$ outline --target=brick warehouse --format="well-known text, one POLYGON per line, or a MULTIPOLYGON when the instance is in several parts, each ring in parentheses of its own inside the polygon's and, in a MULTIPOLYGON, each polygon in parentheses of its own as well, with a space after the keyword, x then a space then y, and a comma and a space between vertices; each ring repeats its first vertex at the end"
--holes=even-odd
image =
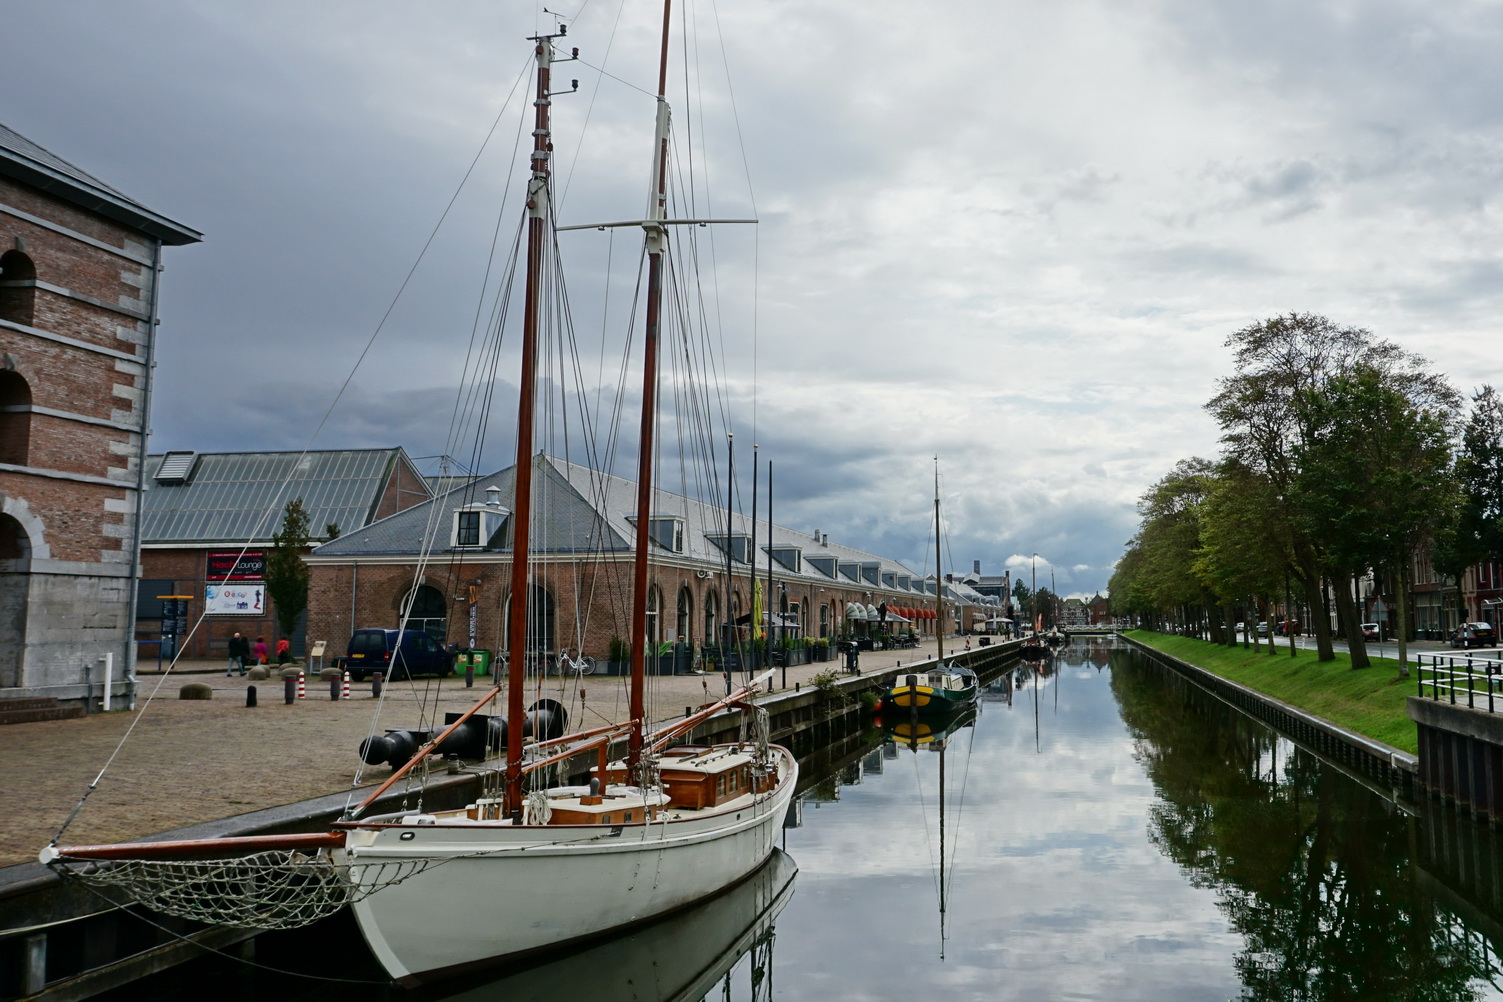
MULTIPOLYGON (((725 619, 727 556, 730 564, 729 619, 743 621, 751 606, 751 577, 765 590, 771 569, 771 607, 790 631, 813 638, 874 631, 877 606, 888 605, 891 626, 908 625, 932 635, 936 622, 921 615, 933 608, 936 582, 893 561, 829 541, 828 536, 773 526, 770 546, 767 524, 734 514, 728 535, 722 509, 660 490, 653 505, 648 638, 657 644, 683 637, 691 646, 716 641, 725 619), (901 609, 918 609, 911 625, 897 618, 901 609)), ((477 647, 504 650, 510 567, 510 508, 514 472, 507 468, 315 548, 310 555, 308 638, 328 640, 338 652, 355 628, 396 625, 405 604, 412 602, 412 625, 449 642, 468 646, 472 609, 477 647), (424 536, 434 534, 425 553, 424 536)), ((635 486, 631 481, 543 455, 534 458, 533 634, 537 648, 552 653, 572 647, 603 660, 613 640, 627 635, 635 486)), ((944 582, 947 634, 996 614, 999 603, 959 581, 944 582)))
POLYGON ((0 698, 49 698, 74 705, 99 694, 106 664, 122 701, 133 665, 132 604, 137 576, 138 513, 163 246, 198 243, 201 234, 158 214, 0 125, 0 698))

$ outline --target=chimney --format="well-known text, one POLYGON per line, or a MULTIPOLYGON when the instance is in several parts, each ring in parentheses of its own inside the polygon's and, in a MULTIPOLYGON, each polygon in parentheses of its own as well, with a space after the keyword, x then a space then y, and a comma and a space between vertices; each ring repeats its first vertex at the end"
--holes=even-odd
POLYGON ((973 571, 976 575, 980 575, 981 571, 981 561, 977 559, 973 561, 973 571))
POLYGON ((828 533, 822 534, 821 545, 826 546, 828 545, 828 533))

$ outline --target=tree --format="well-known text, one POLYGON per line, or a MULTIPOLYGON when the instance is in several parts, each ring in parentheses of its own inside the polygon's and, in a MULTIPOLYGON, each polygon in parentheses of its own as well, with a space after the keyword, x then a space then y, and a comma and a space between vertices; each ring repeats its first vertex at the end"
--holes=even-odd
MULTIPOLYGON (((1473 395, 1471 413, 1462 434, 1455 470, 1461 493, 1461 504, 1453 532, 1438 535, 1434 558, 1435 565, 1457 583, 1458 606, 1460 602, 1460 579, 1466 568, 1488 560, 1496 560, 1503 551, 1503 401, 1491 385, 1485 385, 1473 395)), ((1461 620, 1466 618, 1464 610, 1459 610, 1461 620)))
MULTIPOLYGON (((1327 565, 1340 580, 1372 568, 1386 570, 1395 584, 1401 675, 1407 675, 1407 572, 1411 555, 1441 526, 1451 522, 1459 502, 1449 446, 1459 395, 1434 392, 1434 386, 1417 395, 1413 384, 1361 362, 1348 373, 1333 378, 1319 391, 1305 394, 1299 404, 1310 433, 1295 449, 1299 469, 1291 488, 1303 530, 1323 541, 1327 565)), ((1353 668, 1367 667, 1369 661, 1358 629, 1348 633, 1353 668)), ((1342 588, 1337 599, 1351 602, 1351 594, 1342 588)), ((1355 623, 1355 608, 1343 618, 1355 623)))
POLYGON ((1317 611, 1324 608, 1323 583, 1332 578, 1339 614, 1350 635, 1356 632, 1352 598, 1341 569, 1333 573, 1330 536, 1312 535, 1294 494, 1300 455, 1308 455, 1324 417, 1312 406, 1333 380, 1350 375, 1359 364, 1381 375, 1414 405, 1453 399, 1455 392, 1440 377, 1426 371, 1424 359, 1406 353, 1393 342, 1376 341, 1368 330, 1339 326, 1321 315, 1292 313, 1257 323, 1232 334, 1226 344, 1235 350, 1236 374, 1222 381, 1220 391, 1206 406, 1219 423, 1228 458, 1241 462, 1267 479, 1278 508, 1276 522, 1289 528, 1289 572, 1300 585, 1313 616, 1319 661, 1334 660, 1329 620, 1317 611))
POLYGON ((300 497, 287 504, 280 529, 273 536, 273 547, 267 558, 266 569, 267 588, 275 607, 280 634, 290 637, 295 630, 298 619, 307 607, 309 572, 301 557, 309 545, 310 519, 300 497))
MULTIPOLYGON (((1225 603, 1251 599, 1246 618, 1249 622, 1245 635, 1259 643, 1252 623, 1264 618, 1260 610, 1280 592, 1290 557, 1287 528, 1280 522, 1278 501, 1267 478, 1237 461, 1228 459, 1219 467, 1201 509, 1201 544, 1194 566, 1195 572, 1225 603)), ((1268 636, 1269 653, 1274 654, 1274 637, 1268 636)))

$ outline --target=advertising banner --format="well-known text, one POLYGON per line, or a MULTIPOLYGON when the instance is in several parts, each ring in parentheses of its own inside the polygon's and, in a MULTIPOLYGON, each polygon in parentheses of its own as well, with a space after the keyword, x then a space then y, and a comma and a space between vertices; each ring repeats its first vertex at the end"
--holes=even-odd
POLYGON ((213 583, 260 581, 264 579, 265 569, 265 558, 264 551, 247 551, 243 554, 238 551, 207 553, 206 581, 213 583))
POLYGON ((248 617, 263 617, 265 613, 265 586, 261 584, 211 585, 205 587, 205 614, 210 615, 234 615, 248 617))

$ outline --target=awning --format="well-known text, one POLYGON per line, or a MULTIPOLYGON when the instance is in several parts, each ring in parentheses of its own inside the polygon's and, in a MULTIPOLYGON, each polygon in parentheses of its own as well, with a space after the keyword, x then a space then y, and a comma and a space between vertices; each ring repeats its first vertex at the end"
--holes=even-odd
POLYGON ((877 621, 879 618, 879 614, 875 605, 865 605, 866 617, 869 621, 877 621))
POLYGON ((847 604, 845 617, 854 620, 864 620, 866 617, 865 608, 862 604, 852 602, 847 604))

